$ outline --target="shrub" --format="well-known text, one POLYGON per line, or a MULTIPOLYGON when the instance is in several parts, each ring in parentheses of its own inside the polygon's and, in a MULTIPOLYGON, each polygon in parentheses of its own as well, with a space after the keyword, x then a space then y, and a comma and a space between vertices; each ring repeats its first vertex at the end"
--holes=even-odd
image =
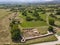
POLYGON ((49 26, 48 31, 50 32, 54 32, 53 29, 53 27, 51 26, 49 26))
POLYGON ((27 16, 26 19, 28 21, 32 21, 33 19, 32 18, 27 16))
POLYGON ((22 13, 23 16, 27 16, 27 14, 24 10, 22 13))
POLYGON ((11 37, 13 41, 17 41, 22 39, 20 29, 18 28, 18 24, 16 24, 14 20, 10 23, 11 31, 10 30, 11 34, 11 37))
POLYGON ((60 11, 57 11, 56 15, 60 15, 60 11))
POLYGON ((50 25, 54 25, 54 19, 49 19, 49 23, 50 25))

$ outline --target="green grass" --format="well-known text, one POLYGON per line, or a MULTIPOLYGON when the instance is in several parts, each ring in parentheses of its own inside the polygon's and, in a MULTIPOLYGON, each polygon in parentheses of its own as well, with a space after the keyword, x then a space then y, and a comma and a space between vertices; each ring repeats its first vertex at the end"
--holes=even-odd
POLYGON ((21 26, 24 27, 38 27, 43 26, 47 26, 47 23, 43 21, 31 21, 29 22, 25 21, 21 23, 21 26))
MULTIPOLYGON (((17 43, 13 44, 7 44, 10 45, 28 45, 40 43, 46 42, 57 41, 57 38, 53 35, 51 35, 46 37, 34 39, 30 40, 28 40, 24 43, 18 43, 16 44, 17 43)), ((5 44, 3 45, 8 45, 6 44, 5 44)))
MULTIPOLYGON (((19 17, 23 19, 23 22, 21 24, 21 26, 26 28, 26 27, 40 27, 40 26, 47 26, 47 23, 43 21, 26 21, 26 16, 23 16, 20 11, 19 17)), ((46 15, 45 14, 40 14, 41 18, 43 19, 46 20, 46 15)), ((31 18, 35 18, 34 16, 33 17, 31 13, 28 13, 28 16, 30 16, 31 18)), ((22 21, 22 20, 21 21, 22 21)))
POLYGON ((31 45, 29 44, 2 44, 5 45, 31 45))
MULTIPOLYGON (((55 25, 60 26, 60 21, 57 17, 57 19, 53 17, 50 16, 47 18, 52 19, 55 21, 55 25)), ((57 16, 56 14, 55 16, 57 16)), ((59 16, 58 15, 58 17, 59 17, 59 16)))
POLYGON ((60 36, 60 29, 58 29, 57 31, 56 29, 56 34, 60 36))
POLYGON ((60 21, 55 21, 55 24, 59 26, 60 26, 60 21))
POLYGON ((60 36, 60 32, 56 32, 58 33, 56 34, 60 36))
POLYGON ((34 39, 33 40, 29 40, 25 43, 27 44, 31 44, 40 43, 46 42, 55 41, 58 39, 53 35, 51 35, 46 37, 34 39))
POLYGON ((48 15, 39 13, 39 15, 40 15, 42 19, 46 20, 46 16, 48 15))
POLYGON ((48 32, 48 27, 44 27, 40 28, 37 28, 41 35, 47 34, 48 33, 47 30, 48 32))
POLYGON ((55 19, 54 20, 56 19, 50 16, 47 18, 51 19, 55 19))

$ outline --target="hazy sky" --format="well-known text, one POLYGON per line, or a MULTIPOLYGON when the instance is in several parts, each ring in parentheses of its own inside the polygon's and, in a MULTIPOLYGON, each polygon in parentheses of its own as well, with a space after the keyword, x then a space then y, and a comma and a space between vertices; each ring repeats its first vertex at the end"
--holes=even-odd
POLYGON ((41 2, 50 1, 54 1, 52 0, 0 0, 0 2, 12 2, 10 1, 17 2, 41 2))

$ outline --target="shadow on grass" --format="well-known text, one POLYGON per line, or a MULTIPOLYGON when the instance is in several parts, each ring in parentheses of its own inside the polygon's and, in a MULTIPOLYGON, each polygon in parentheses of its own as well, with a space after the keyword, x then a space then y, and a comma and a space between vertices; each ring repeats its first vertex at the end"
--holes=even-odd
POLYGON ((60 26, 58 25, 52 25, 59 28, 60 28, 60 26))

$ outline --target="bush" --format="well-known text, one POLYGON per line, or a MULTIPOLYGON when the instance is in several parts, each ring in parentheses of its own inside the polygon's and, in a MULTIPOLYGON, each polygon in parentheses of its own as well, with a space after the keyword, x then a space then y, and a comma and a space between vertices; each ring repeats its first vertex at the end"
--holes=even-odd
POLYGON ((26 18, 27 21, 31 21, 34 20, 30 17, 26 17, 26 18))
POLYGON ((34 13, 30 10, 27 12, 32 13, 34 13))
POLYGON ((37 17, 39 16, 38 12, 35 11, 33 14, 36 18, 37 17))
POLYGON ((50 25, 54 25, 54 20, 53 19, 49 19, 49 23, 50 25))
POLYGON ((57 11, 56 15, 60 15, 60 11, 57 11))
POLYGON ((19 29, 16 29, 11 31, 12 37, 13 40, 16 41, 21 40, 20 32, 19 29))
POLYGON ((48 31, 50 32, 54 32, 53 29, 53 27, 51 26, 49 26, 48 31))
POLYGON ((13 41, 17 41, 22 39, 20 29, 18 28, 18 24, 13 23, 16 21, 12 21, 10 24, 11 30, 11 37, 13 41))
POLYGON ((22 13, 23 16, 27 16, 27 14, 24 10, 22 13))

